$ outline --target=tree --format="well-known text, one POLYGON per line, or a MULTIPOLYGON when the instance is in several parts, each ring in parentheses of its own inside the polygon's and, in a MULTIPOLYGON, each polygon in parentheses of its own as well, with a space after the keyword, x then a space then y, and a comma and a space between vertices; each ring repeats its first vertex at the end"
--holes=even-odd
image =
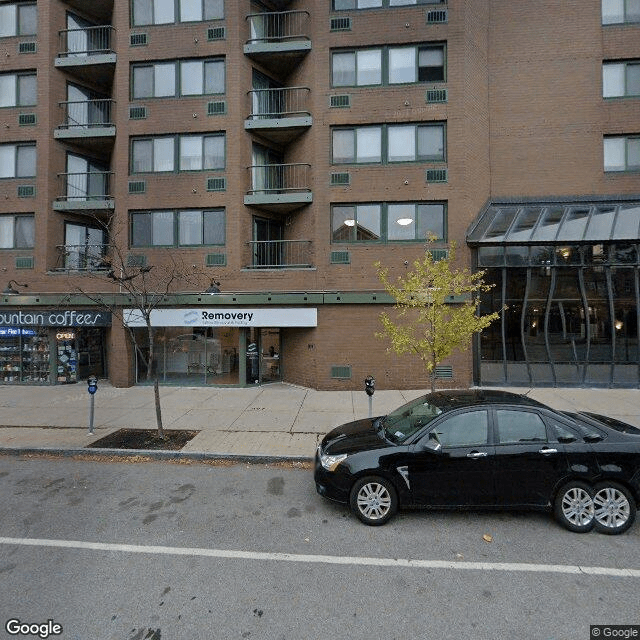
POLYGON ((450 245, 449 253, 438 259, 434 258, 433 239, 429 239, 424 258, 413 263, 413 271, 408 272, 405 277, 398 277, 395 283, 390 281, 388 268, 383 267, 380 262, 376 263, 379 278, 386 290, 395 299, 396 322, 385 311, 379 316, 384 330, 376 335, 390 340, 390 349, 399 355, 414 354, 421 359, 431 380, 431 390, 435 391, 435 367, 458 349, 466 349, 474 333, 479 332, 499 317, 499 311, 484 316, 478 315, 479 294, 493 287, 483 282, 484 271, 472 273, 467 269, 454 269, 455 255, 455 244, 450 245))
MULTIPOLYGON (((90 277, 109 284, 111 289, 116 285, 119 293, 109 294, 88 292, 79 287, 77 290, 102 308, 111 313, 113 317, 121 321, 127 330, 133 346, 146 371, 147 380, 153 381, 157 434, 160 439, 164 437, 155 346, 156 340, 156 329, 152 323, 152 313, 168 296, 186 290, 202 291, 206 276, 194 265, 188 265, 172 250, 164 250, 158 265, 148 265, 131 266, 118 243, 105 247, 106 255, 92 258, 93 263, 87 272, 90 277), (144 338, 140 338, 130 320, 134 320, 136 325, 142 324, 145 328, 144 338)), ((209 291, 219 292, 218 283, 209 276, 211 283, 209 291)))

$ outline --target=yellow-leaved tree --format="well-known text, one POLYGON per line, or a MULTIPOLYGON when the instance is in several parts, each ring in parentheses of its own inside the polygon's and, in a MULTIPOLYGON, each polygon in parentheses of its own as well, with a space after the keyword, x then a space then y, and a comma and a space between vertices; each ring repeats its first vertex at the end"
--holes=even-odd
POLYGON ((434 239, 429 239, 424 258, 413 263, 413 270, 392 282, 389 278, 389 270, 379 262, 375 263, 379 278, 386 290, 395 300, 395 319, 385 312, 380 315, 383 331, 375 335, 390 340, 390 349, 399 355, 413 354, 421 359, 430 378, 431 390, 435 390, 435 367, 458 349, 466 349, 469 345, 473 334, 481 331, 499 317, 500 311, 482 316, 478 312, 481 293, 493 287, 483 282, 484 271, 473 273, 467 269, 454 269, 455 244, 451 244, 448 252, 433 247, 434 239))

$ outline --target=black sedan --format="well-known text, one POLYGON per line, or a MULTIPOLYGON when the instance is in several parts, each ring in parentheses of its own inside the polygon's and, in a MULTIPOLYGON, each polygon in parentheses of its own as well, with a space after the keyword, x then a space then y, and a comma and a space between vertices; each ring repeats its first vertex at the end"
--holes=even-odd
POLYGON ((327 498, 349 505, 363 523, 379 526, 388 521, 400 507, 507 509, 552 509, 558 521, 571 531, 584 532, 592 529, 609 534, 623 533, 634 523, 640 493, 640 430, 623 422, 595 414, 559 412, 526 396, 506 392, 485 390, 462 390, 431 393, 413 400, 385 416, 360 420, 337 427, 324 437, 317 451, 314 476, 318 493, 327 498))

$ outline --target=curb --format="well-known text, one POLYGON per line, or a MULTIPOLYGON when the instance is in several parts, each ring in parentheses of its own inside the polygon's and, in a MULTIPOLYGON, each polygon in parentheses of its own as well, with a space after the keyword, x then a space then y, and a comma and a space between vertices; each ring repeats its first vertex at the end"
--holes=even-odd
POLYGON ((159 450, 117 449, 87 449, 83 448, 77 449, 71 449, 24 447, 0 447, 0 456, 18 456, 45 455, 61 457, 74 457, 78 456, 96 458, 116 457, 124 459, 145 458, 162 461, 188 460, 201 462, 208 461, 231 461, 239 463, 258 464, 272 464, 285 462, 292 463, 313 463, 313 458, 309 456, 223 453, 190 452, 159 450))

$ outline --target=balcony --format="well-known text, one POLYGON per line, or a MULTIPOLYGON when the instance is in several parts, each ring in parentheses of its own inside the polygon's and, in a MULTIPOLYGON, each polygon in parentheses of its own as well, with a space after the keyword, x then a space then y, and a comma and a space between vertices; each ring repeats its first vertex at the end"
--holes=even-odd
POLYGON ((308 109, 308 101, 310 89, 306 87, 288 87, 282 88, 257 89, 248 92, 251 107, 251 113, 245 121, 245 129, 257 134, 270 141, 279 144, 286 144, 300 135, 312 125, 312 116, 308 109))
POLYGON ((104 259, 107 253, 108 245, 102 244, 89 244, 73 245, 68 244, 56 246, 58 257, 55 271, 94 271, 105 270, 108 268, 104 259))
POLYGON ((248 243, 250 248, 251 262, 246 269, 278 269, 311 268, 311 240, 269 240, 267 241, 252 241, 248 243))
POLYGON ((311 49, 311 42, 309 34, 309 24, 310 14, 306 11, 285 11, 281 12, 266 12, 247 15, 250 31, 250 38, 244 46, 244 54, 253 59, 272 71, 288 73, 298 64, 311 49))
POLYGON ((244 204, 275 213, 287 213, 293 211, 309 204, 313 201, 309 178, 310 165, 303 163, 294 163, 292 164, 274 164, 254 165, 249 167, 251 188, 244 197, 244 204))
POLYGON ((111 146, 115 137, 116 129, 112 116, 116 102, 108 98, 74 102, 61 102, 60 106, 63 111, 62 122, 54 131, 54 139, 74 140, 78 144, 88 145, 95 149, 96 146, 107 145, 111 146))
POLYGON ((53 203, 53 209, 57 211, 72 211, 90 213, 114 209, 114 200, 111 190, 112 172, 100 171, 94 171, 83 173, 66 173, 58 174, 60 196, 53 203))
POLYGON ((115 30, 111 25, 73 29, 67 29, 59 32, 59 52, 54 62, 55 67, 69 70, 80 77, 102 86, 111 85, 116 61, 116 54, 112 46, 115 30))

